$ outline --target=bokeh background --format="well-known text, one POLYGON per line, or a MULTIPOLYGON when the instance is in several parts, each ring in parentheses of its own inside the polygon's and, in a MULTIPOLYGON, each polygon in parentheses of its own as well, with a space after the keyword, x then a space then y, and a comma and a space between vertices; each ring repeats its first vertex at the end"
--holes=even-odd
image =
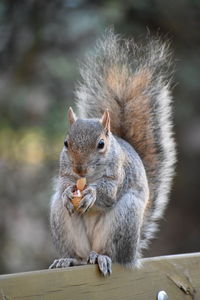
POLYGON ((67 130, 66 107, 73 104, 75 82, 79 79, 78 66, 86 51, 91 49, 97 39, 108 26, 114 25, 116 31, 127 37, 141 37, 146 35, 148 28, 153 35, 158 33, 170 39, 175 61, 175 72, 173 85, 175 134, 177 142, 178 160, 175 179, 171 195, 171 201, 161 225, 161 231, 145 256, 153 256, 200 251, 200 89, 200 0, 126 0, 106 0, 102 1, 86 0, 56 0, 52 1, 28 0, 0 0, 0 273, 9 273, 46 268, 57 255, 51 240, 49 224, 49 201, 52 190, 52 181, 58 170, 58 157, 67 130))

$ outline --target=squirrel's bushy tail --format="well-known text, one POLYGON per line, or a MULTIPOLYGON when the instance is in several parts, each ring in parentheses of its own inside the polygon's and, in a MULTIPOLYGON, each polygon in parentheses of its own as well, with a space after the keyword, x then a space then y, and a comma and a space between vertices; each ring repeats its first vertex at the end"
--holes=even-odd
POLYGON ((140 156, 144 164, 146 171, 150 189, 150 196, 142 233, 142 248, 146 247, 148 241, 156 230, 156 222, 162 215, 168 200, 168 195, 170 188, 172 176, 174 172, 175 152, 175 147, 172 135, 171 116, 171 97, 169 89, 169 75, 170 57, 167 44, 161 42, 159 38, 152 38, 148 37, 145 45, 138 45, 132 40, 125 40, 116 35, 110 29, 102 39, 98 41, 95 51, 87 56, 86 62, 81 71, 82 81, 79 86, 76 93, 79 116, 83 118, 100 118, 107 107, 111 117, 111 129, 112 133, 121 137, 132 145, 140 156))

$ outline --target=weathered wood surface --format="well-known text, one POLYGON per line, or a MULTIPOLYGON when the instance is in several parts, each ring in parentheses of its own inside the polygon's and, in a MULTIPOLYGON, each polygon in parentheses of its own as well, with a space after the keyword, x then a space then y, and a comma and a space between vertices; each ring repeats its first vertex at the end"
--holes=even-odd
POLYGON ((89 266, 75 267, 66 269, 46 270, 0 276, 0 300, 24 299, 33 300, 37 299, 42 300, 61 300, 65 299, 74 300, 84 299, 91 300, 105 299, 114 300, 156 300, 158 291, 162 290, 166 291, 170 300, 200 299, 200 253, 180 255, 142 259, 143 267, 139 270, 133 270, 125 269, 117 265, 113 265, 113 274, 108 278, 104 278, 100 276, 98 271, 97 266, 89 266))

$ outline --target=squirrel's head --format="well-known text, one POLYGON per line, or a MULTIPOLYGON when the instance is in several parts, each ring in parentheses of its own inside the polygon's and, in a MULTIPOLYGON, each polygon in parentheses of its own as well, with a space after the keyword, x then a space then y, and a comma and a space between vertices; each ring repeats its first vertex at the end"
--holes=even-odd
POLYGON ((70 160, 73 172, 77 175, 82 176, 90 176, 94 175, 96 171, 100 170, 105 164, 106 157, 109 147, 110 125, 110 118, 108 110, 105 111, 101 119, 78 119, 71 108, 69 108, 68 113, 68 120, 70 125, 68 135, 64 142, 64 149, 67 153, 69 161, 70 160))

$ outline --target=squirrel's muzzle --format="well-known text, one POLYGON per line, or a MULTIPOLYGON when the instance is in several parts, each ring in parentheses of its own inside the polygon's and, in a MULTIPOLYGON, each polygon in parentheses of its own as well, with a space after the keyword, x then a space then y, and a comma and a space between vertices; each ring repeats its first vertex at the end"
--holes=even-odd
POLYGON ((85 176, 87 172, 87 168, 81 164, 78 164, 73 167, 73 171, 77 174, 83 177, 85 176))

